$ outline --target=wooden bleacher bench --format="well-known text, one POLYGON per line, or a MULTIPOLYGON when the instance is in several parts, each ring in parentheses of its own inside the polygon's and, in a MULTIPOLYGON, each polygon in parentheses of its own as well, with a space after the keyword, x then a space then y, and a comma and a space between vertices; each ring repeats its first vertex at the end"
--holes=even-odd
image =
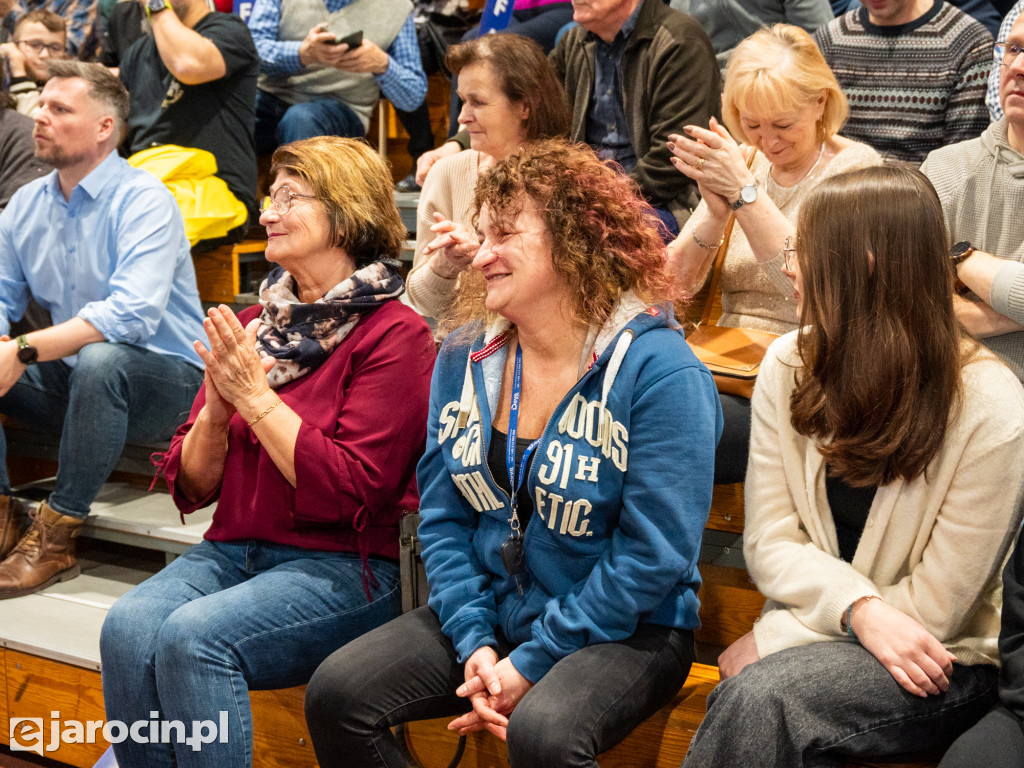
POLYGON ((211 251, 193 255, 193 262, 201 301, 211 304, 231 304, 236 302, 236 296, 252 291, 252 282, 261 280, 269 268, 265 260, 266 239, 248 239, 232 245, 225 245, 211 251))
MULTIPOLYGON (((104 720, 100 673, 99 636, 107 611, 120 596, 151 575, 162 563, 146 569, 123 563, 123 557, 106 553, 82 558, 83 575, 33 595, 0 601, 0 743, 9 743, 8 717, 48 717, 51 711, 59 711, 63 720, 104 720)), ((129 483, 107 483, 97 498, 83 536, 161 552, 170 558, 200 540, 211 519, 212 510, 201 510, 188 516, 185 527, 167 492, 147 493, 145 487, 129 483)), ((256 768, 315 768, 316 763, 305 724, 302 703, 304 687, 277 691, 252 692, 256 768)), ((45 755, 79 768, 91 767, 109 745, 105 744, 63 744, 58 751, 45 755)), ((48 480, 17 489, 28 502, 46 492, 48 480)))
MULTIPOLYGON (((8 717, 37 717, 59 710, 62 720, 100 720, 104 718, 100 677, 99 633, 107 611, 117 598, 150 575, 109 553, 92 561, 84 560, 81 577, 26 597, 0 601, 0 742, 7 743, 9 730, 2 725, 8 717)), ((144 489, 129 483, 109 483, 98 497, 86 536, 159 551, 171 556, 200 539, 212 513, 206 509, 187 518, 189 526, 183 526, 167 492, 145 493, 144 489)), ((604 768, 678 768, 705 711, 707 695, 718 681, 718 669, 697 663, 674 699, 598 760, 604 768)), ((304 686, 284 690, 252 692, 255 768, 317 768, 303 713, 304 686)), ((695 635, 700 646, 724 647, 749 629, 764 601, 741 569, 703 563, 704 584, 701 590, 703 627, 695 635)), ((457 736, 446 730, 447 718, 409 723, 402 734, 410 756, 424 768, 446 768, 455 752, 457 736)), ((486 734, 473 734, 459 765, 465 768, 507 768, 505 744, 486 734)), ((716 486, 710 526, 724 525, 729 533, 742 528, 742 486, 716 486)), ((91 767, 108 745, 66 744, 47 756, 81 768, 91 767)), ((847 768, 925 768, 935 765, 938 757, 913 761, 848 761, 847 768)), ((23 489, 31 496, 46 491, 45 481, 23 489)))
MULTIPOLYGON (((41 432, 6 416, 3 419, 3 427, 8 446, 8 454, 22 457, 40 462, 52 463, 55 470, 59 447, 59 436, 41 432)), ((126 444, 114 471, 152 478, 155 470, 150 461, 150 456, 155 452, 166 450, 169 446, 169 442, 146 444, 126 444)))

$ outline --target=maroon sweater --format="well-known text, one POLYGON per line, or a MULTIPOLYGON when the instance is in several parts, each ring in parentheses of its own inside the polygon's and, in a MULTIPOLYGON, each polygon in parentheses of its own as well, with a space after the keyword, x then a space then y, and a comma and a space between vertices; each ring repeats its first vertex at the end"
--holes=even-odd
MULTIPOLYGON (((398 522, 403 513, 419 507, 414 471, 425 445, 430 379, 436 352, 430 331, 420 316, 394 299, 364 317, 318 369, 278 389, 278 396, 302 418, 295 449, 296 488, 290 485, 238 413, 230 421, 228 450, 221 484, 207 497, 194 504, 182 495, 176 485, 184 439, 205 402, 205 388, 200 389, 187 422, 178 430, 161 465, 176 504, 184 515, 218 500, 212 524, 204 538, 216 541, 252 539, 315 550, 358 552, 363 556, 398 557, 398 522)), ((243 326, 259 315, 260 307, 249 307, 238 315, 243 326)))

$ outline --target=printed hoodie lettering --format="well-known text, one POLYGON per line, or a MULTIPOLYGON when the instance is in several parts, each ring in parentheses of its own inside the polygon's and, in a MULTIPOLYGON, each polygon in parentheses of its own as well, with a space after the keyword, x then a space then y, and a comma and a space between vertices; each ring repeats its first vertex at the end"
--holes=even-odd
POLYGON ((534 683, 561 658, 589 644, 628 638, 641 622, 691 629, 699 627, 697 555, 710 504, 715 446, 721 431, 721 413, 714 381, 688 349, 669 309, 654 312, 633 297, 626 296, 605 326, 592 328, 584 355, 595 362, 560 403, 543 432, 526 484, 536 508, 524 535, 527 565, 522 596, 501 564, 498 551, 511 532, 509 496, 495 484, 486 462, 491 420, 500 390, 502 373, 515 331, 506 323, 492 327, 468 344, 466 328, 450 336, 442 349, 434 375, 427 451, 418 468, 422 519, 420 534, 431 592, 430 603, 462 662, 480 646, 495 645, 498 629, 516 645, 510 661, 534 683))

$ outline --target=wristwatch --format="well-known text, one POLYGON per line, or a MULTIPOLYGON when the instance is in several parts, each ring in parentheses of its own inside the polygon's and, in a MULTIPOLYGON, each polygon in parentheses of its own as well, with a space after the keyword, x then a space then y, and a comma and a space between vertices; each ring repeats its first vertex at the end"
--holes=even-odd
POLYGON ((147 14, 147 18, 150 18, 152 15, 172 8, 171 3, 167 0, 145 0, 144 6, 147 14))
POLYGON ((953 245, 950 250, 950 259, 955 272, 957 266, 971 256, 976 250, 969 241, 962 241, 953 245))
POLYGON ((744 205, 752 203, 757 199, 758 191, 758 183, 755 179, 754 183, 743 186, 740 191, 739 196, 736 201, 732 203, 731 207, 734 211, 739 209, 744 205))
POLYGON ((28 343, 26 335, 22 334, 16 338, 16 342, 18 349, 16 354, 19 361, 25 365, 32 365, 37 363, 38 359, 38 352, 36 348, 28 343))

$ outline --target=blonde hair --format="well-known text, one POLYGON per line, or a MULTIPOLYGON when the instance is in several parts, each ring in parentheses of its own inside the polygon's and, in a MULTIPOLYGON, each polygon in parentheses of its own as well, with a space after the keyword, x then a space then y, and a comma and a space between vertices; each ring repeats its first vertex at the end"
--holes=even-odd
POLYGON ((742 41, 732 52, 726 71, 722 105, 724 122, 734 137, 747 139, 740 120, 740 111, 754 111, 762 114, 796 110, 815 102, 823 95, 825 100, 820 126, 823 140, 839 132, 849 113, 849 104, 833 73, 811 36, 801 28, 783 23, 761 29, 742 41))
POLYGON ((393 198, 393 181, 386 161, 362 140, 329 136, 320 136, 280 146, 273 154, 270 176, 272 181, 283 171, 293 174, 309 184, 313 195, 324 205, 330 221, 330 237, 333 244, 343 247, 359 269, 381 258, 399 259, 407 232, 393 198))

